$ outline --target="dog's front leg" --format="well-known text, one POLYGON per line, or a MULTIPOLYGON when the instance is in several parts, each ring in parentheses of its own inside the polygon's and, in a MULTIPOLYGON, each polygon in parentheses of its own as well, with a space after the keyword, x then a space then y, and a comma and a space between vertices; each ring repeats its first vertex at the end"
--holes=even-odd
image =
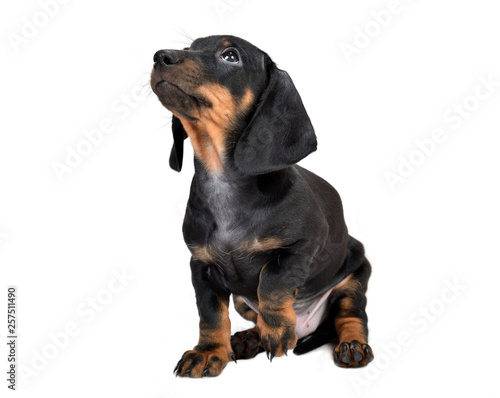
POLYGON ((210 275, 212 271, 209 265, 195 259, 191 260, 192 281, 195 291, 200 320, 200 331, 198 344, 191 350, 185 352, 174 371, 177 376, 196 377, 216 376, 220 374, 230 359, 235 359, 231 347, 231 332, 228 312, 229 298, 230 293, 219 287, 212 281, 210 275))
POLYGON ((267 356, 271 360, 276 356, 286 355, 287 351, 295 346, 297 342, 297 336, 295 331, 296 323, 296 315, 293 306, 298 288, 302 283, 306 276, 304 272, 305 267, 298 266, 304 260, 300 257, 288 256, 283 257, 279 256, 274 260, 265 265, 261 272, 258 293, 259 303, 257 321, 257 329, 259 333, 262 346, 266 351, 267 356))

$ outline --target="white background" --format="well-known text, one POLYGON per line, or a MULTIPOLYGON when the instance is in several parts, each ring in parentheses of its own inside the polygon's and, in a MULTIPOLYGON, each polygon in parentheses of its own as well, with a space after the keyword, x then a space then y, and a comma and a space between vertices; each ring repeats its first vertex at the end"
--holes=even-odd
MULTIPOLYGON (((179 397, 332 396, 498 396, 498 242, 500 87, 493 87, 487 100, 471 100, 482 79, 500 82, 500 8, 495 0, 402 0, 388 23, 377 31, 375 14, 388 9, 388 1, 310 1, 235 1, 225 10, 217 11, 213 1, 68 1, 44 21, 38 1, 2 2, 0 18, 4 39, 1 43, 0 246, 1 311, 5 314, 7 284, 18 285, 18 361, 25 369, 18 377, 17 397, 116 397, 179 397), (182 242, 181 223, 193 169, 191 146, 186 144, 185 167, 179 175, 168 168, 168 157, 171 147, 170 114, 149 91, 147 80, 154 52, 163 48, 182 48, 189 44, 184 32, 194 38, 214 34, 238 34, 261 48, 292 76, 316 129, 320 149, 301 163, 333 184, 342 195, 349 232, 364 243, 373 268, 368 294, 370 341, 377 358, 366 370, 342 370, 333 364, 330 346, 301 357, 292 355, 269 362, 263 354, 249 361, 228 364, 220 378, 199 380, 175 378, 171 372, 184 351, 196 345, 198 320, 189 268, 189 253, 182 242), (82 131, 96 129, 104 119, 115 128, 60 181, 52 167, 86 139, 82 131), (398 173, 401 161, 413 155, 419 165, 391 190, 386 178, 387 172, 398 173), (422 159, 415 140, 427 140, 440 127, 447 137, 422 159), (465 101, 475 110, 454 124, 443 119, 444 112, 465 101), (353 44, 356 36, 367 27, 372 35, 348 61, 340 45, 353 44), (11 42, 34 17, 41 26, 33 36, 15 47, 11 42), (86 301, 94 296, 107 303, 93 313, 86 301), (114 272, 134 276, 125 286, 114 280, 114 272), (68 324, 79 332, 77 336, 61 337, 68 324), (59 349, 52 344, 50 336, 59 336, 59 349), (124 106, 125 96, 136 98, 124 106), (118 293, 107 292, 109 283, 118 293)), ((2 344, 0 367, 3 381, 7 370, 7 345, 2 344)), ((232 312, 233 332, 249 325, 232 312)), ((1 381, 2 398, 8 382, 1 381)))

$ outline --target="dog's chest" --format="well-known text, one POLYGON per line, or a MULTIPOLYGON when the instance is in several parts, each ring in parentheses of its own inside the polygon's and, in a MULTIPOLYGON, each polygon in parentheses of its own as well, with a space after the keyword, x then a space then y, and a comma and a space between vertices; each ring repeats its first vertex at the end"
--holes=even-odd
POLYGON ((249 211, 248 198, 244 193, 246 187, 237 186, 233 181, 213 178, 204 184, 203 204, 204 212, 213 220, 213 225, 204 242, 188 243, 190 250, 195 258, 207 264, 215 265, 217 270, 221 271, 226 286, 232 290, 242 288, 252 287, 258 283, 258 278, 261 267, 268 262, 274 250, 284 247, 280 238, 266 234, 263 219, 264 215, 257 210, 249 211))
POLYGON ((212 234, 210 243, 219 247, 231 249, 238 247, 241 242, 248 239, 249 225, 253 221, 247 212, 243 211, 242 202, 244 198, 238 187, 234 182, 228 181, 222 178, 213 178, 207 182, 205 197, 205 202, 208 210, 214 218, 215 228, 212 234))
POLYGON ((235 243, 223 244, 215 242, 204 245, 188 245, 193 257, 194 258, 204 263, 213 271, 211 274, 215 280, 235 294, 255 298, 260 274, 262 267, 270 261, 275 256, 274 252, 282 247, 282 243, 277 237, 265 237, 263 238, 252 238, 235 243))

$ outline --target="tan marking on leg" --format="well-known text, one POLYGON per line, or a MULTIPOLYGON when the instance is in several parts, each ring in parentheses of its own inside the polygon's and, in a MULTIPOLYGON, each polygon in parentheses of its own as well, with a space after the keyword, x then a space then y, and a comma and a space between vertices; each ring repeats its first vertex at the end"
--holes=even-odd
POLYGON ((349 295, 350 295, 354 292, 360 288, 360 286, 359 281, 356 280, 352 278, 352 275, 348 275, 348 276, 335 286, 333 292, 332 290, 332 294, 337 292, 341 290, 342 291, 349 295))
POLYGON ((297 336, 295 332, 296 320, 296 315, 293 307, 294 299, 284 301, 278 304, 269 302, 262 301, 259 296, 259 311, 256 325, 260 335, 263 346, 273 356, 280 356, 285 355, 286 351, 294 347, 297 342, 297 336), (271 344, 276 341, 279 345, 274 350, 271 344))
POLYGON ((350 275, 334 288, 338 294, 339 290, 343 296, 337 300, 339 300, 339 310, 335 322, 335 326, 340 342, 349 342, 353 340, 357 340, 363 344, 367 344, 366 326, 360 318, 351 316, 356 308, 356 304, 354 301, 356 291, 360 289, 359 281, 353 279, 351 275, 350 275))
POLYGON ((248 306, 243 299, 239 296, 234 296, 234 303, 236 311, 240 314, 243 318, 255 323, 257 322, 257 313, 248 306))
POLYGON ((367 339, 364 330, 365 328, 363 323, 360 318, 354 317, 347 317, 343 318, 339 318, 335 320, 335 327, 337 331, 339 338, 339 342, 351 342, 352 340, 356 340, 363 344, 367 344, 367 339))
POLYGON ((228 301, 221 301, 219 311, 220 321, 219 326, 215 329, 206 328, 203 324, 200 324, 200 335, 198 344, 215 343, 220 344, 231 352, 230 340, 231 336, 231 325, 229 317, 228 306, 228 301))
POLYGON ((200 332, 198 345, 191 350, 185 352, 175 369, 176 375, 182 376, 193 377, 215 376, 221 373, 225 366, 232 358, 231 335, 231 329, 228 311, 229 299, 220 300, 217 312, 218 318, 215 327, 210 327, 205 324, 200 322, 200 332))
POLYGON ((339 315, 341 316, 344 314, 348 313, 354 308, 354 304, 352 299, 351 298, 347 296, 348 297, 341 297, 343 298, 339 299, 340 309, 339 315))

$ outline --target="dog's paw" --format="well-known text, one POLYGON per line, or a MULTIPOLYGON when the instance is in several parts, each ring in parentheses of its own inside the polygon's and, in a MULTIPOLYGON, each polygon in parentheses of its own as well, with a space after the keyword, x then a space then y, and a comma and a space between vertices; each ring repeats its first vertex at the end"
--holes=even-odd
POLYGON ((350 343, 346 342, 342 342, 335 348, 333 356, 334 358, 334 362, 337 366, 347 368, 354 368, 366 366, 369 363, 374 359, 374 355, 371 347, 367 344, 360 343, 358 340, 352 340, 350 343))
POLYGON ((259 353, 265 350, 262 348, 259 335, 255 328, 246 330, 235 333, 231 338, 231 343, 232 349, 235 355, 236 359, 250 359, 254 357, 259 353))
POLYGON ((174 370, 176 376, 197 378, 204 377, 211 377, 218 376, 222 371, 230 360, 234 360, 236 359, 233 352, 223 347, 219 347, 212 350, 197 350, 195 346, 195 349, 187 351, 184 353, 181 359, 177 364, 174 370))
POLYGON ((278 325, 270 326, 260 318, 257 323, 257 329, 259 333, 262 346, 266 352, 268 359, 272 360, 275 357, 279 357, 287 354, 287 351, 295 346, 297 342, 297 336, 295 332, 295 325, 291 322, 282 322, 278 325))

